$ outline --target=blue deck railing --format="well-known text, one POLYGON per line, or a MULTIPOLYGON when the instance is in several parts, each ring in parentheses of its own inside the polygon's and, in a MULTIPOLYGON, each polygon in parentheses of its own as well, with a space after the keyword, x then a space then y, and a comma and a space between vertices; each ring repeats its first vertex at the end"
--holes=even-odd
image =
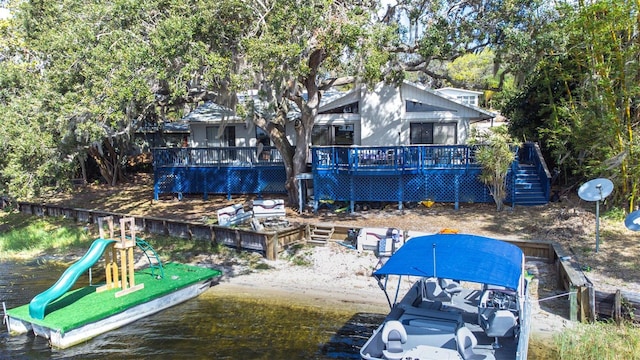
POLYGON ((421 169, 432 168, 464 169, 478 166, 475 162, 475 147, 463 145, 439 146, 415 146, 381 147, 363 147, 329 146, 316 147, 312 148, 312 158, 313 168, 319 170, 333 170, 365 171, 369 170, 378 171, 416 171, 421 169))
MULTIPOLYGON (((487 187, 478 180, 482 168, 474 159, 478 147, 462 145, 412 145, 385 147, 341 146, 320 146, 311 148, 311 167, 313 174, 313 193, 316 204, 322 200, 345 201, 350 202, 352 209, 355 202, 398 202, 400 207, 405 202, 418 202, 429 199, 434 201, 455 203, 457 209, 459 202, 493 202, 487 187)), ((234 194, 255 194, 259 196, 265 193, 285 194, 286 173, 280 153, 273 147, 265 147, 259 154, 255 147, 219 147, 215 148, 170 148, 154 149, 154 196, 156 200, 160 194, 174 193, 181 197, 183 193, 215 194, 226 194, 229 199, 234 194)), ((519 158, 513 165, 508 176, 508 196, 505 202, 512 202, 515 197, 515 177, 518 161, 540 162, 539 167, 544 170, 544 163, 539 160, 539 154, 528 149, 519 152, 519 158)))
POLYGON ((282 157, 275 147, 270 146, 262 148, 259 154, 257 147, 196 147, 174 148, 156 148, 152 149, 154 168, 168 166, 217 166, 221 165, 230 166, 254 166, 274 164, 282 164, 282 157))
POLYGON ((349 201, 352 210, 356 202, 373 202, 377 201, 398 202, 400 208, 404 202, 418 202, 429 199, 438 202, 454 202, 457 209, 459 202, 491 202, 492 198, 486 186, 478 180, 482 168, 475 160, 476 147, 463 145, 411 145, 409 146, 381 147, 329 146, 312 148, 312 161, 314 192, 316 202, 326 200, 349 201))

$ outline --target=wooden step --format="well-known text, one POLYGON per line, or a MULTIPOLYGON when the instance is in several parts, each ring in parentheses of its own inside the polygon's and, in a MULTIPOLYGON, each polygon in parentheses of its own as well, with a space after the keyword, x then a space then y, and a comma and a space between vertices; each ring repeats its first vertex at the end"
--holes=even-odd
POLYGON ((317 225, 312 228, 310 232, 310 237, 308 243, 316 245, 325 245, 331 238, 334 232, 333 226, 325 226, 317 225))

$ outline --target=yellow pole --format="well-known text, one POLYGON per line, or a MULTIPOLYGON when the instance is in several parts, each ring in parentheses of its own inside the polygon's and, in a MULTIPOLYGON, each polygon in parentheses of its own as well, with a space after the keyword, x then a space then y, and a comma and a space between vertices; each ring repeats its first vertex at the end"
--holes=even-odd
POLYGON ((135 248, 131 247, 128 250, 128 257, 129 277, 129 286, 134 288, 135 284, 134 273, 134 249, 135 248))
POLYGON ((111 249, 109 249, 113 246, 111 244, 108 249, 104 252, 105 260, 105 265, 106 285, 107 289, 111 289, 113 286, 112 277, 112 273, 111 273, 113 265, 111 257, 111 249))
POLYGON ((118 276, 119 271, 117 261, 117 251, 113 245, 111 248, 112 254, 111 259, 112 257, 112 270, 111 268, 113 275, 113 285, 114 287, 118 287, 119 279, 119 274, 118 276))
POLYGON ((126 249, 120 249, 121 270, 121 279, 122 287, 121 285, 122 290, 124 290, 128 288, 127 280, 126 275, 127 277, 127 258, 126 249))

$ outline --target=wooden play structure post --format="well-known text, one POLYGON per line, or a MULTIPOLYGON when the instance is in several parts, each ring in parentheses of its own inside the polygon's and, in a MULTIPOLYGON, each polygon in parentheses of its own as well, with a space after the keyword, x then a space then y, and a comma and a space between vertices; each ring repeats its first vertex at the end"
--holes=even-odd
MULTIPOLYGON (((135 226, 135 218, 120 218, 120 240, 108 248, 105 252, 105 262, 106 284, 96 289, 97 292, 114 289, 120 287, 122 290, 115 293, 115 297, 120 297, 144 288, 144 284, 135 285, 134 270, 134 248, 136 247, 135 226), (118 254, 120 259, 120 266, 118 269, 118 254), (129 229, 130 236, 126 236, 129 229), (119 282, 119 275, 121 279, 119 282)), ((114 239, 115 234, 113 216, 99 218, 98 222, 100 229, 100 237, 104 239, 104 235, 103 220, 109 225, 110 239, 114 239)))
POLYGON ((133 251, 136 246, 135 227, 135 219, 131 217, 127 218, 121 218, 120 220, 121 240, 114 245, 114 248, 119 250, 121 275, 121 285, 122 290, 116 293, 115 295, 117 298, 144 288, 144 284, 136 285, 134 275, 134 260, 133 251), (127 226, 131 236, 127 236, 127 226))
MULTIPOLYGON (((114 289, 115 288, 120 287, 119 280, 119 270, 117 262, 117 253, 112 243, 104 252, 105 264, 106 284, 96 289, 97 292, 114 289)), ((99 233, 101 239, 114 239, 115 234, 113 216, 107 216, 98 218, 99 233), (104 225, 106 221, 109 232, 109 236, 105 237, 105 233, 104 225)))

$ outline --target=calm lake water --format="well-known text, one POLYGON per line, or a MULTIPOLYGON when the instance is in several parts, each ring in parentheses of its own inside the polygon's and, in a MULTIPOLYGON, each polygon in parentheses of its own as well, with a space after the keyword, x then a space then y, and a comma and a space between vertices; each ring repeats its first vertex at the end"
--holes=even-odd
MULTIPOLYGON (((198 297, 95 338, 85 343, 63 350, 51 349, 45 339, 29 335, 9 336, 5 324, 0 329, 0 359, 171 359, 175 358, 208 359, 359 359, 359 348, 364 344, 371 333, 385 317, 381 314, 356 313, 328 308, 319 308, 317 304, 302 305, 298 302, 292 304, 285 299, 242 297, 218 293, 214 287, 198 297)), ((28 303, 34 296, 50 287, 66 269, 66 265, 49 262, 0 262, 0 302, 4 301, 8 309, 28 303)), ((553 359, 552 343, 531 339, 528 358, 533 360, 553 359)), ((88 286, 88 275, 79 280, 77 286, 88 286)), ((94 274, 94 282, 100 281, 100 274, 94 274)))
MULTIPOLYGON (((99 359, 110 358, 125 359, 166 358, 214 359, 358 359, 359 348, 382 320, 384 316, 380 314, 353 313, 342 310, 338 311, 299 304, 288 304, 286 300, 251 298, 217 294, 214 287, 198 297, 71 348, 63 350, 51 349, 45 339, 29 335, 9 336, 5 324, 0 330, 0 359, 99 359)), ((32 297, 50 287, 67 267, 50 263, 30 263, 0 262, 0 302, 4 300, 8 309, 28 303, 32 297)), ((84 276, 77 285, 85 287, 88 283, 88 277, 84 276)), ((94 274, 95 281, 99 280, 98 274, 94 274)))

